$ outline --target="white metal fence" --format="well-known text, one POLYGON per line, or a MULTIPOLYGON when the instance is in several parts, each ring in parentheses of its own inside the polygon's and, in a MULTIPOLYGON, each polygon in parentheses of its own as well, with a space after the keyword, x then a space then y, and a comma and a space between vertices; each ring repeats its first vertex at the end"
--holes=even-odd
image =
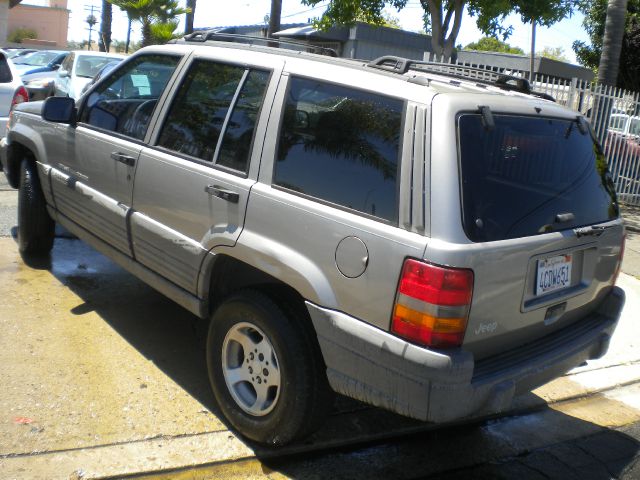
MULTIPOLYGON (((581 80, 575 78, 571 80, 561 79, 537 73, 531 85, 533 90, 550 95, 559 103, 585 115, 589 120, 604 150, 620 201, 629 204, 640 206, 640 92, 633 92, 581 80)), ((501 73, 528 78, 529 73, 525 71, 488 69, 487 75, 494 75, 501 73)), ((464 72, 466 66, 452 67, 473 78, 484 78, 484 72, 477 72, 472 69, 464 72)))

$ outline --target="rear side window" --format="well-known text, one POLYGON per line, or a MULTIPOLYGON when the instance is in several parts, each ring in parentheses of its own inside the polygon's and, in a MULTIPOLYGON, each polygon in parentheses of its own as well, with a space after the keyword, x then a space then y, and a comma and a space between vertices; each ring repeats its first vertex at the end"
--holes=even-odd
POLYGON ((398 221, 398 200, 397 183, 399 176, 399 149, 403 104, 400 100, 341 86, 300 78, 293 78, 288 92, 278 145, 274 176, 274 184, 293 191, 395 223, 398 221))
POLYGON ((210 61, 196 61, 183 82, 169 112, 158 141, 159 146, 205 161, 212 162, 219 144, 221 145, 216 164, 244 172, 246 171, 255 125, 269 76, 267 72, 251 70, 242 67, 222 64, 210 61))
POLYGON ((576 121, 547 118, 499 115, 494 115, 495 127, 485 128, 480 114, 467 114, 459 116, 459 131, 463 218, 464 227, 469 239, 475 242, 492 241, 529 236, 608 221, 618 216, 615 191, 607 170, 606 159, 589 133, 581 131, 576 121))

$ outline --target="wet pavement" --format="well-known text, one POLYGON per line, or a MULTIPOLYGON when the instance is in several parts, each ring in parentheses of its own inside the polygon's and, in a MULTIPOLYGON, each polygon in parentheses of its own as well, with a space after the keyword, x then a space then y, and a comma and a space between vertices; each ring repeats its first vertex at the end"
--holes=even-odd
POLYGON ((429 426, 340 397, 324 428, 308 441, 275 451, 242 442, 216 415, 216 406, 209 388, 202 346, 203 323, 78 240, 58 237, 50 261, 25 266, 7 226, 0 241, 0 479, 160 478, 167 479, 242 478, 353 478, 521 478, 640 478, 640 349, 640 281, 624 273, 619 280, 628 297, 624 315, 607 356, 575 370, 530 394, 519 397, 509 415, 445 426, 429 426))

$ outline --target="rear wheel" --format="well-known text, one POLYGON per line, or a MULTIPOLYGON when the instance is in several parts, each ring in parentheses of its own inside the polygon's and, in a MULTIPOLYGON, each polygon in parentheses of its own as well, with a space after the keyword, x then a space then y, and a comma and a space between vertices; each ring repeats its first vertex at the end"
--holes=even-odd
POLYGON ((283 445, 294 439, 304 437, 319 427, 331 404, 331 394, 327 383, 325 368, 314 340, 302 323, 304 319, 298 318, 279 306, 272 298, 258 291, 245 291, 233 296, 219 306, 212 317, 207 343, 207 360, 210 380, 218 403, 224 415, 241 434, 253 440, 270 445, 283 445))
POLYGON ((25 159, 21 164, 20 179, 18 197, 18 242, 20 253, 27 255, 47 255, 53 247, 55 228, 55 224, 47 212, 45 199, 38 178, 35 163, 25 159))

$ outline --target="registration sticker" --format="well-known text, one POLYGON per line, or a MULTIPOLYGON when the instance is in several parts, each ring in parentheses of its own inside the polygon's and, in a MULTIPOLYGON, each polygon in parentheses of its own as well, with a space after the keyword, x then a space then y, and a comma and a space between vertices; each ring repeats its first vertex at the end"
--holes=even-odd
POLYGON ((540 295, 562 289, 570 286, 571 280, 572 258, 572 254, 567 254, 547 258, 538 261, 537 272, 536 295, 540 295))

